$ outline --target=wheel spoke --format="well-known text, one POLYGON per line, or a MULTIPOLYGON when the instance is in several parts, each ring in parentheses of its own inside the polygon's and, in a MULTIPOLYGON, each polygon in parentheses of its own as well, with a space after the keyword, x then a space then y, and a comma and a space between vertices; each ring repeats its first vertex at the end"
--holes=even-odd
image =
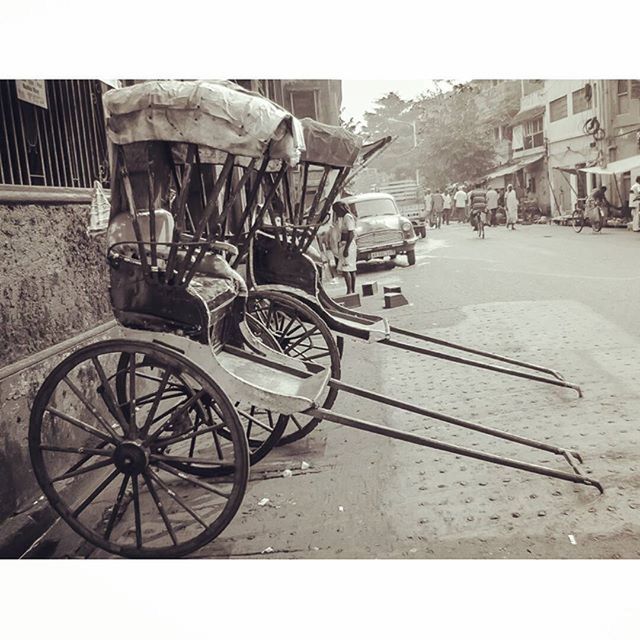
POLYGON ((117 443, 115 439, 109 435, 97 430, 79 419, 69 415, 49 405, 44 409, 53 415, 85 432, 98 438, 103 442, 109 442, 113 444, 117 443))
POLYGON ((115 440, 119 440, 120 436, 114 431, 109 423, 102 415, 86 398, 73 382, 66 375, 63 380, 83 404, 102 425, 105 429, 115 440))
POLYGON ((201 390, 184 403, 179 406, 172 414, 167 421, 164 422, 151 436, 151 441, 155 441, 160 434, 166 430, 169 425, 183 415, 198 401, 207 393, 203 390, 201 390))
MULTIPOLYGON (((113 528, 117 519, 130 477, 129 475, 125 474, 124 476, 114 504, 112 508, 112 512, 106 527, 104 535, 105 539, 109 540, 113 528)), ((121 517, 124 515, 124 511, 122 512, 121 517)))
POLYGON ((232 495, 221 491, 198 479, 188 476, 185 472, 177 471, 170 466, 161 461, 157 461, 157 466, 163 469, 164 471, 204 489, 225 499, 229 499, 232 495))
POLYGON ((196 464, 220 467, 231 467, 230 463, 216 461, 206 458, 201 458, 190 456, 177 456, 154 453, 150 454, 150 461, 160 460, 158 461, 175 462, 179 462, 189 464, 196 464))
MULTIPOLYGON (((129 417, 130 435, 132 436, 137 433, 136 415, 136 355, 134 352, 129 359, 129 417)), ((137 488, 137 480, 135 485, 137 488)))
POLYGON ((128 429, 128 425, 121 410, 116 401, 104 370, 96 355, 91 358, 91 359, 95 369, 101 381, 101 385, 99 392, 111 414, 117 419, 124 433, 129 437, 128 429))
POLYGON ((148 468, 147 472, 152 480, 154 480, 168 495, 188 513, 206 530, 209 526, 172 490, 161 480, 157 474, 148 468))
POLYGON ((38 446, 41 450, 46 451, 64 453, 85 454, 89 456, 85 458, 85 461, 89 459, 93 456, 103 456, 110 457, 113 453, 113 449, 102 449, 82 447, 77 448, 71 447, 64 447, 52 445, 45 445, 39 444, 38 446))
POLYGON ((110 458, 109 460, 103 460, 87 466, 72 470, 69 470, 63 474, 62 474, 51 479, 52 484, 53 483, 79 476, 105 467, 114 464, 110 458))
POLYGON ((137 475, 133 475, 132 479, 133 499, 134 507, 135 533, 136 539, 136 548, 141 550, 142 544, 141 515, 140 510, 138 479, 137 475))
POLYGON ((167 514, 166 513, 161 501, 154 487, 151 479, 147 473, 143 473, 143 478, 148 490, 165 525, 174 546, 178 546, 178 541, 175 533, 167 514))
POLYGON ((91 493, 74 511, 72 515, 76 518, 92 503, 94 499, 104 491, 119 474, 119 470, 115 469, 91 492, 91 493))
POLYGON ((171 374, 171 371, 168 367, 163 373, 162 379, 160 385, 146 419, 140 433, 143 438, 147 435, 158 407, 171 374))
MULTIPOLYGON (((187 440, 191 439, 194 435, 192 433, 182 434, 182 435, 169 438, 165 439, 159 439, 153 442, 155 446, 163 446, 163 447, 181 442, 187 440)), ((207 433, 215 431, 225 426, 224 423, 217 423, 207 427, 198 431, 197 433, 198 437, 207 433)))
POLYGON ((295 416, 295 415, 292 414, 290 417, 296 425, 298 429, 298 430, 302 430, 303 428, 300 423, 295 416))
MULTIPOLYGON (((238 414, 248 419, 250 423, 254 423, 261 427, 266 431, 271 432, 273 431, 273 426, 270 427, 260 420, 255 417, 255 414, 251 415, 242 410, 237 409, 238 414)), ((271 412, 266 412, 270 420, 271 412)), ((256 409, 253 406, 252 409, 256 409)), ((249 431, 246 432, 249 433, 249 431)))

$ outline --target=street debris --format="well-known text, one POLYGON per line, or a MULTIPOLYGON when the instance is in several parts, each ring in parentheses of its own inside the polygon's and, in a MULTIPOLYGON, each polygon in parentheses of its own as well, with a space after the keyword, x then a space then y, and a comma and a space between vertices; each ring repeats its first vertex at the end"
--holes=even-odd
POLYGON ((270 546, 261 551, 261 554, 269 554, 274 552, 274 549, 270 546))
POLYGON ((575 538, 574 535, 570 534, 568 536, 569 540, 572 545, 576 545, 577 543, 575 538))
POLYGON ((339 506, 338 509, 340 512, 344 512, 344 508, 343 506, 339 506))
POLYGON ((291 470, 289 469, 285 469, 282 474, 282 477, 291 477, 293 474, 291 470))
POLYGON ((310 468, 310 464, 305 461, 302 461, 301 466, 301 470, 306 470, 310 468))
POLYGON ((258 502, 258 506, 264 506, 270 502, 269 498, 267 498, 265 497, 258 502))

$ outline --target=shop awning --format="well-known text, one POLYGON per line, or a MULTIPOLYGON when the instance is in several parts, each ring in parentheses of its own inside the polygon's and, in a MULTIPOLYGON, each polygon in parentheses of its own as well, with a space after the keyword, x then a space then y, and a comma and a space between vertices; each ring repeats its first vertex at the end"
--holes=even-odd
POLYGON ((640 155, 630 157, 610 163, 604 167, 597 166, 581 168, 580 171, 596 174, 604 174, 608 175, 628 172, 632 169, 640 167, 640 155))
POLYGON ((512 174, 523 168, 540 160, 544 157, 544 154, 539 154, 537 155, 521 159, 517 162, 499 168, 483 177, 487 180, 490 180, 499 177, 512 174))
POLYGON ((521 111, 515 115, 511 122, 511 126, 539 117, 543 115, 545 111, 545 105, 541 105, 521 111))

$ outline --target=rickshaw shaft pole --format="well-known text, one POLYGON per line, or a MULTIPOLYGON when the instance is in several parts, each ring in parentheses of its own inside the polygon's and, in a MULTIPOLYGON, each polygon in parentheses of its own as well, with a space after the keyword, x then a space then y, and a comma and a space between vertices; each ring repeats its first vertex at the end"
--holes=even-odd
POLYGON ((603 494, 603 489, 600 483, 585 476, 520 461, 450 444, 394 429, 366 421, 353 418, 324 409, 309 409, 305 413, 320 419, 398 440, 447 452, 525 471, 540 475, 595 487, 603 494))
POLYGON ((551 378, 509 368, 503 367, 439 352, 408 344, 390 339, 385 339, 378 343, 433 357, 497 372, 522 378, 545 383, 566 388, 570 388, 576 391, 581 398, 582 392, 579 386, 561 379, 554 377, 551 378))
MULTIPOLYGON (((331 379, 328 384, 332 388, 375 401, 381 402, 388 406, 392 406, 409 412, 421 415, 468 429, 527 446, 550 452, 556 455, 564 455, 567 450, 556 446, 512 434, 508 432, 471 422, 431 410, 399 400, 385 396, 357 387, 347 384, 339 380, 331 379)), ((571 455, 580 455, 571 450, 571 455)))
POLYGON ((392 326, 390 328, 392 332, 412 338, 429 342, 450 348, 458 350, 515 365, 550 374, 560 380, 564 379, 558 372, 546 367, 529 363, 497 354, 450 342, 392 326))

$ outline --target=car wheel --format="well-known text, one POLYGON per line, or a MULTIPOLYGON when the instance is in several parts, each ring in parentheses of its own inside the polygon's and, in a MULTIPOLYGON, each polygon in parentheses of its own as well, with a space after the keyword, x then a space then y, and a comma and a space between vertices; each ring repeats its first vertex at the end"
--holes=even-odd
POLYGON ((415 250, 411 250, 413 251, 408 251, 406 254, 409 266, 411 266, 415 265, 416 261, 415 250))

